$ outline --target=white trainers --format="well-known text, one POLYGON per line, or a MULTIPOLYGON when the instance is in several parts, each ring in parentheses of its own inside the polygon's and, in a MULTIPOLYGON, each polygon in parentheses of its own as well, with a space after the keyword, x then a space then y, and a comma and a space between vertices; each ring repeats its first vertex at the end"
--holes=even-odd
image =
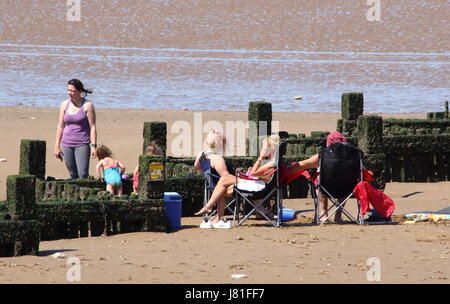
POLYGON ((203 220, 199 226, 199 228, 204 229, 208 229, 213 228, 213 226, 210 220, 208 221, 203 220))
POLYGON ((212 227, 218 229, 230 229, 231 227, 231 222, 227 221, 225 220, 227 219, 222 219, 217 222, 212 224, 212 227))

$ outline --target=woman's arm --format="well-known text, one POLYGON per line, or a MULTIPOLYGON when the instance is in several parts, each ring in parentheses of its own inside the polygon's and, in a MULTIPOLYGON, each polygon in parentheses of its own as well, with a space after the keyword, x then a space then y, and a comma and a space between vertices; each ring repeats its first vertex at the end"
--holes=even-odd
POLYGON ((255 163, 250 172, 250 175, 256 177, 262 176, 266 176, 271 175, 274 171, 274 169, 276 166, 274 162, 275 161, 271 161, 262 166, 261 165, 261 160, 259 157, 258 159, 255 163))
POLYGON ((307 169, 318 168, 319 166, 319 158, 318 154, 316 154, 306 160, 300 161, 289 167, 289 171, 291 172, 295 172, 299 170, 303 170, 307 169))
POLYGON ((68 101, 64 101, 66 102, 62 102, 60 107, 58 120, 57 129, 56 127, 55 145, 54 154, 58 159, 61 152, 61 145, 60 147, 63 131, 65 126, 64 125, 64 119, 65 109, 68 101))
MULTIPOLYGON (((97 144, 97 140, 96 121, 96 115, 94 106, 93 106, 92 102, 88 102, 86 105, 86 114, 89 122, 90 130, 90 140, 91 144, 97 144)), ((91 146, 91 158, 95 158, 97 154, 97 148, 91 146)))
POLYGON ((200 159, 203 154, 203 152, 200 152, 197 156, 194 163, 195 169, 196 167, 199 171, 203 172, 203 168, 201 167, 201 163, 200 159))
POLYGON ((271 175, 274 171, 274 167, 276 167, 276 163, 272 160, 265 164, 265 165, 261 166, 261 162, 266 158, 271 156, 268 145, 267 140, 265 140, 264 139, 262 148, 259 156, 258 159, 253 166, 249 174, 256 177, 261 176, 266 176, 271 175))

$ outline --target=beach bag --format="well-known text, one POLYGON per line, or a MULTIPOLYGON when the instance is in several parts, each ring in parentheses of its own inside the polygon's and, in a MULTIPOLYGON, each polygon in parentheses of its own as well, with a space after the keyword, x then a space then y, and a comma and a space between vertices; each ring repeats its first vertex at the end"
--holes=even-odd
POLYGON ((359 182, 356 186, 353 192, 355 196, 360 202, 362 216, 369 210, 369 204, 373 206, 376 211, 384 218, 389 218, 393 213, 395 209, 395 205, 393 200, 388 196, 381 191, 366 182, 359 182))

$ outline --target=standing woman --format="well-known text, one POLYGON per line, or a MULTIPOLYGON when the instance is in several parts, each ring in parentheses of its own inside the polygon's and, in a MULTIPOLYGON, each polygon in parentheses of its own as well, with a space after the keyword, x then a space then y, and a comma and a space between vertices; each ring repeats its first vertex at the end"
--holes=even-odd
POLYGON ((61 103, 58 123, 56 131, 55 148, 54 153, 55 157, 65 161, 71 179, 88 177, 89 173, 89 158, 96 158, 97 143, 96 120, 95 110, 92 102, 86 100, 85 96, 92 93, 92 91, 85 89, 81 81, 77 79, 73 79, 68 82, 68 87, 67 87, 69 99, 61 103))

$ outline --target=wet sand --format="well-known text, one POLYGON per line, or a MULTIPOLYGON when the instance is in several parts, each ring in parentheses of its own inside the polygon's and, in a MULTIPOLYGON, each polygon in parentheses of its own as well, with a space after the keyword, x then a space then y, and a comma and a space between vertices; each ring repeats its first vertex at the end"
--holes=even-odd
POLYGON ((83 1, 80 7, 80 21, 69 21, 67 17, 68 7, 66 2, 57 0, 37 0, 32 3, 7 0, 0 3, 0 17, 2 28, 0 39, 0 106, 18 105, 56 107, 65 94, 65 84, 69 79, 77 78, 96 91, 93 97, 98 105, 105 108, 129 108, 219 110, 246 111, 246 102, 263 99, 272 102, 276 111, 321 112, 340 112, 340 95, 344 92, 356 91, 365 93, 365 109, 371 112, 408 113, 426 111, 442 111, 443 101, 448 100, 449 74, 448 2, 444 0, 411 1, 407 0, 381 1, 381 20, 372 22, 367 20, 367 12, 372 7, 362 0, 337 1, 301 0, 287 2, 266 0, 200 1, 137 0, 83 1), (292 103, 292 96, 303 95, 303 103, 292 103))

